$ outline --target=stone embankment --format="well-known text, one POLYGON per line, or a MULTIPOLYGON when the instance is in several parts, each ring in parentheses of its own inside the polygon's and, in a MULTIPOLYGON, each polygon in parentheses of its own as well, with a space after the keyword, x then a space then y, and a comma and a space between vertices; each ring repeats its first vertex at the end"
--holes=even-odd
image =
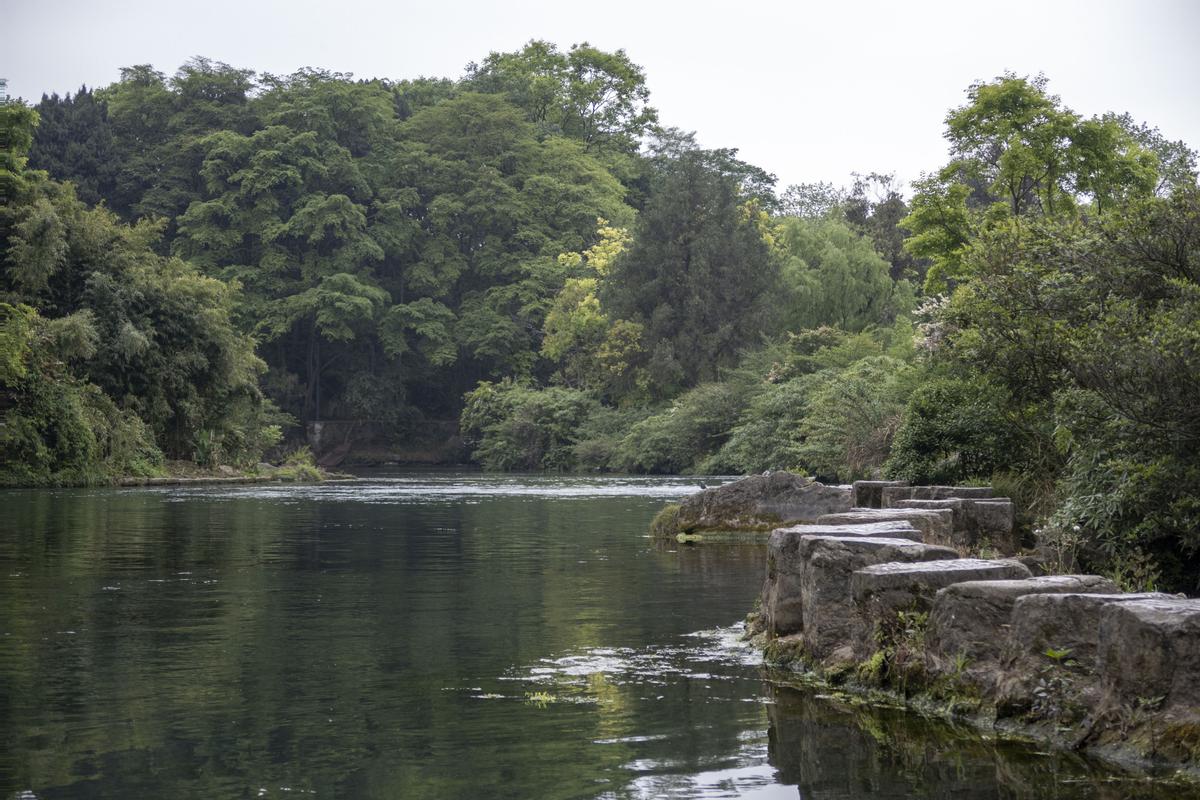
MULTIPOLYGON (((861 482, 845 489, 847 509, 811 515, 811 522, 774 529, 768 539, 768 566, 760 613, 751 616, 751 630, 763 637, 769 663, 795 669, 823 681, 866 691, 885 691, 912 704, 968 716, 987 725, 1142 764, 1165 764, 1200 776, 1200 600, 1161 594, 1125 594, 1106 578, 1090 575, 1035 575, 1036 563, 1009 557, 965 557, 969 552, 1013 556, 1018 548, 1012 502, 980 487, 925 487, 886 482, 861 482)), ((812 495, 826 497, 830 493, 809 489, 812 495)))
POLYGON ((768 532, 775 528, 799 523, 839 525, 902 522, 919 531, 926 542, 955 548, 961 555, 988 552, 1009 556, 1019 549, 1012 500, 994 497, 991 488, 910 486, 901 482, 861 481, 852 485, 828 486, 809 478, 782 471, 747 478, 698 492, 676 506, 669 506, 654 520, 653 533, 665 536, 690 535, 703 532, 768 532))

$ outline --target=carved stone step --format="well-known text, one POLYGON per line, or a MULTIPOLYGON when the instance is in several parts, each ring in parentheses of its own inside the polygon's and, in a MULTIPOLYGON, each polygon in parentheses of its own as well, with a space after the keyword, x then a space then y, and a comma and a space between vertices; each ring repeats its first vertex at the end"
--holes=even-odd
POLYGON ((1139 600, 1108 605, 1101 612, 1099 647, 1101 679, 1106 703, 1136 710, 1176 713, 1193 725, 1200 714, 1200 600, 1170 597, 1139 600))
POLYGON ((881 498, 882 508, 890 508, 898 501, 907 499, 934 500, 957 498, 982 499, 994 497, 994 490, 990 487, 944 486, 895 486, 881 488, 881 498))
POLYGON ((806 654, 816 661, 849 659, 853 651, 854 614, 851 592, 851 578, 855 571, 874 564, 944 560, 955 555, 952 549, 893 538, 872 538, 821 536, 804 536, 798 546, 801 565, 801 618, 806 654))
POLYGON ((950 509, 953 517, 951 540, 938 543, 957 547, 964 551, 971 551, 988 544, 1007 555, 1017 552, 1018 543, 1015 538, 1015 508, 1011 500, 1004 498, 981 500, 966 498, 949 498, 936 500, 901 500, 896 502, 895 508, 938 509, 950 509))
POLYGON ((860 508, 870 508, 877 509, 882 508, 882 490, 890 487, 906 487, 910 484, 906 481, 887 481, 861 480, 853 482, 852 506, 860 508))

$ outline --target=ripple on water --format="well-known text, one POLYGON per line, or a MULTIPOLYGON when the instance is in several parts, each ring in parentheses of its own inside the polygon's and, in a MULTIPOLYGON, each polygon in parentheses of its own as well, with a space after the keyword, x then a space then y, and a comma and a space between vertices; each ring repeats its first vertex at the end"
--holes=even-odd
MULTIPOLYGON (((593 499, 599 497, 653 498, 667 500, 680 499, 698 491, 697 482, 690 478, 603 477, 599 478, 524 476, 515 477, 473 474, 461 474, 430 478, 428 474, 418 477, 373 478, 369 480, 302 485, 288 484, 267 484, 139 488, 125 491, 156 492, 168 495, 168 502, 182 502, 199 498, 228 500, 239 499, 267 500, 284 503, 293 503, 306 501, 399 504, 446 502, 470 503, 498 497, 535 500, 556 499, 593 499)), ((705 481, 712 487, 734 478, 709 478, 705 481)))
POLYGON ((609 685, 661 685, 682 679, 703 680, 745 680, 745 668, 760 665, 762 661, 761 653, 741 640, 745 629, 740 623, 733 626, 696 632, 683 636, 684 643, 653 645, 641 648, 597 647, 539 660, 536 664, 513 670, 499 679, 509 681, 520 681, 542 685, 581 686, 592 676, 603 675, 609 685))

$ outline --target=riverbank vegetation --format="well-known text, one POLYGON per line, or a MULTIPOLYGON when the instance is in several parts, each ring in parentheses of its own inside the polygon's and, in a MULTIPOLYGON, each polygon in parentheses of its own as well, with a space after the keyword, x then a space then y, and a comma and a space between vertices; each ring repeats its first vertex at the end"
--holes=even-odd
POLYGON ((363 80, 317 69, 269 76, 198 57, 169 77, 147 65, 128 67, 112 86, 3 107, 5 208, 0 214, 0 390, 4 482, 30 484, 100 482, 157 471, 166 459, 246 466, 314 420, 364 420, 382 441, 402 445, 455 418, 471 458, 487 468, 722 473, 791 469, 838 481, 879 476, 925 482, 993 482, 1016 497, 1063 559, 1120 576, 1129 585, 1190 588, 1200 562, 1200 423, 1194 401, 1200 387, 1200 208, 1194 151, 1123 114, 1082 117, 1051 93, 1044 79, 1008 75, 974 84, 945 121, 950 160, 906 190, 887 174, 865 173, 846 189, 819 183, 781 188, 767 171, 659 123, 642 70, 623 53, 533 41, 517 52, 490 54, 458 79, 363 80))

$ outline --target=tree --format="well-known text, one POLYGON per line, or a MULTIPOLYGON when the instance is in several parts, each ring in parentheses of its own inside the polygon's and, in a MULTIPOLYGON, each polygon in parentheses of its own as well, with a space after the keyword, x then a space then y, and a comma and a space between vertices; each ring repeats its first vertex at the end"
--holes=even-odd
POLYGON ((87 204, 95 204, 113 195, 120 166, 108 117, 107 104, 84 86, 75 94, 43 96, 37 108, 40 119, 29 154, 31 168, 46 170, 53 178, 74 183, 78 198, 87 204))
POLYGON ((1127 128, 1111 117, 1083 119, 1046 91, 1047 81, 1042 75, 1030 80, 1007 74, 992 82, 977 82, 968 89, 968 103, 950 112, 946 119, 946 134, 953 159, 940 172, 919 181, 910 214, 900 223, 914 233, 906 245, 911 254, 931 259, 932 267, 926 278, 927 291, 934 292, 963 277, 961 271, 974 233, 1010 218, 1052 217, 1076 214, 1081 203, 1089 203, 1094 213, 1103 213, 1119 202, 1151 195, 1158 183, 1158 158, 1140 144, 1127 128))
POLYGON ((778 284, 779 266, 767 218, 754 193, 769 185, 761 172, 735 159, 733 151, 700 150, 688 139, 665 139, 654 162, 653 192, 635 227, 630 246, 612 265, 611 278, 602 289, 601 300, 616 316, 644 326, 650 379, 659 393, 669 396, 682 387, 718 377, 720 370, 733 365, 740 350, 755 343, 773 327, 769 294, 778 284))
POLYGON ((657 112, 647 104, 649 94, 643 70, 629 59, 622 49, 612 53, 597 49, 586 42, 572 46, 569 52, 562 54, 554 44, 540 40, 532 40, 516 53, 491 53, 480 65, 469 65, 466 83, 477 91, 505 94, 535 124, 580 140, 588 151, 610 149, 634 152, 642 136, 657 119, 657 112))
POLYGON ((897 284, 889 275, 889 265, 874 249, 869 239, 861 237, 846 225, 833 219, 814 220, 789 217, 781 220, 777 235, 780 251, 783 255, 782 280, 788 291, 784 313, 787 330, 798 331, 829 325, 848 331, 859 331, 874 325, 889 326, 898 316, 911 310, 912 290, 906 280, 897 284))
MULTIPOLYGON (((13 438, 7 439, 31 481, 98 480, 123 471, 131 459, 155 459, 159 449, 172 457, 194 457, 202 442, 207 460, 255 460, 278 432, 270 427, 271 409, 257 388, 263 365, 254 353, 254 341, 237 330, 232 317, 234 288, 217 280, 201 276, 190 264, 155 253, 163 225, 149 222, 127 227, 104 207, 89 208, 77 199, 71 185, 58 183, 35 171, 25 171, 12 182, 19 190, 3 211, 4 275, 0 287, 20 304, 8 304, 9 320, 25 319, 26 345, 37 353, 16 356, 27 366, 10 376, 8 389, 14 397, 13 438), (61 392, 61 405, 46 398, 61 392)), ((5 107, 5 120, 32 125, 37 115, 5 107)), ((27 133, 14 138, 26 144, 32 139, 27 133)))

